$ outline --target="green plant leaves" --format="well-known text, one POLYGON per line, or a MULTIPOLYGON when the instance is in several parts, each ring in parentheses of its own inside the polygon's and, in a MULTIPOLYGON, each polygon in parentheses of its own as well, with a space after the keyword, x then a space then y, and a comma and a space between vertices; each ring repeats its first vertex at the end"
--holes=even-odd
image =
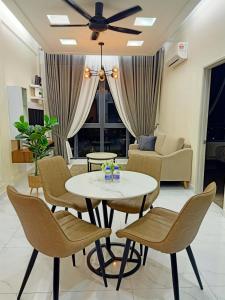
MULTIPOLYGON (((59 124, 57 118, 55 117, 50 117, 46 115, 44 117, 44 126, 38 125, 34 125, 36 126, 31 125, 26 121, 24 116, 20 116, 19 121, 14 123, 15 128, 16 127, 20 134, 16 135, 16 139, 23 140, 25 141, 24 146, 25 144, 32 153, 33 153, 34 161, 34 162, 48 155, 50 151, 47 136, 46 138, 46 133, 52 130, 53 127, 59 124)), ((37 175, 37 170, 35 170, 35 174, 37 175)), ((35 163, 35 167, 37 164, 35 163)))

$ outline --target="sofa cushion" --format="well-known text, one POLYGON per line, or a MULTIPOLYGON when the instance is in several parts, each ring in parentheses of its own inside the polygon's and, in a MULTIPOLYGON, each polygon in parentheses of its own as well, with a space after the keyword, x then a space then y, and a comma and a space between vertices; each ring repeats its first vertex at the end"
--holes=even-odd
POLYGON ((160 154, 161 154, 161 150, 166 136, 165 134, 158 134, 157 137, 155 145, 155 151, 159 153, 160 154))
POLYGON ((139 142, 139 149, 143 151, 153 151, 155 150, 155 146, 156 138, 155 136, 147 136, 141 135, 143 136, 140 136, 138 140, 139 142))
POLYGON ((184 138, 178 138, 166 135, 165 139, 159 153, 162 155, 167 155, 177 151, 183 148, 184 144, 184 138))
POLYGON ((128 157, 132 157, 130 156, 135 155, 139 154, 137 155, 152 156, 161 157, 161 155, 160 155, 155 151, 143 151, 139 149, 135 150, 129 150, 128 153, 128 157))

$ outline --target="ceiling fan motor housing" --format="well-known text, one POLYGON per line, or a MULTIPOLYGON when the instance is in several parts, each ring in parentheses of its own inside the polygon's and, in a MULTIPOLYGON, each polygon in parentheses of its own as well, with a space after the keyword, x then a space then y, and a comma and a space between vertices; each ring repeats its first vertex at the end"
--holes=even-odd
POLYGON ((106 31, 108 28, 108 24, 106 22, 106 18, 105 18, 101 16, 95 16, 93 17, 92 17, 89 24, 89 28, 93 31, 100 32, 106 31))

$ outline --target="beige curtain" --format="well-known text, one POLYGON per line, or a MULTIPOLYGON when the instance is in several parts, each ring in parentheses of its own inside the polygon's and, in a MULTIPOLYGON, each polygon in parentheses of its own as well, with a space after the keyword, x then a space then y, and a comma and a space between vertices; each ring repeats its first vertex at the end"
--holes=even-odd
POLYGON ((123 98, 123 106, 133 133, 137 138, 141 135, 148 135, 154 133, 157 108, 160 99, 162 78, 164 59, 164 50, 160 49, 154 56, 135 56, 119 57, 121 89, 123 98))
MULTIPOLYGON (((107 75, 107 79, 109 84, 110 90, 112 94, 118 113, 123 123, 126 127, 129 132, 134 136, 135 136, 134 132, 133 132, 125 110, 124 107, 122 94, 121 89, 120 75, 116 80, 110 75, 107 75)), ((119 67, 119 57, 117 56, 105 56, 104 59, 103 63, 105 68, 105 70, 112 70, 113 67, 119 67)))
POLYGON ((56 155, 61 155, 68 161, 66 145, 68 135, 74 120, 80 94, 83 77, 83 73, 85 60, 84 56, 48 54, 45 55, 46 79, 46 86, 49 110, 50 115, 58 117, 59 125, 53 130, 53 138, 55 146, 55 151, 56 155))

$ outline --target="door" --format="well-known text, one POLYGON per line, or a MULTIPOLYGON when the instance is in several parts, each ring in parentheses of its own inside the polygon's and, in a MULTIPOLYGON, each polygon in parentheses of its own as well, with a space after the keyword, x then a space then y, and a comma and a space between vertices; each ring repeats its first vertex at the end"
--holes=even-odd
POLYGON ((205 165, 204 178, 204 182, 203 184, 205 188, 210 182, 215 181, 217 185, 217 192, 215 201, 222 209, 224 206, 224 196, 225 174, 225 63, 215 67, 211 71, 210 92, 209 99, 208 118, 206 138, 205 165))

